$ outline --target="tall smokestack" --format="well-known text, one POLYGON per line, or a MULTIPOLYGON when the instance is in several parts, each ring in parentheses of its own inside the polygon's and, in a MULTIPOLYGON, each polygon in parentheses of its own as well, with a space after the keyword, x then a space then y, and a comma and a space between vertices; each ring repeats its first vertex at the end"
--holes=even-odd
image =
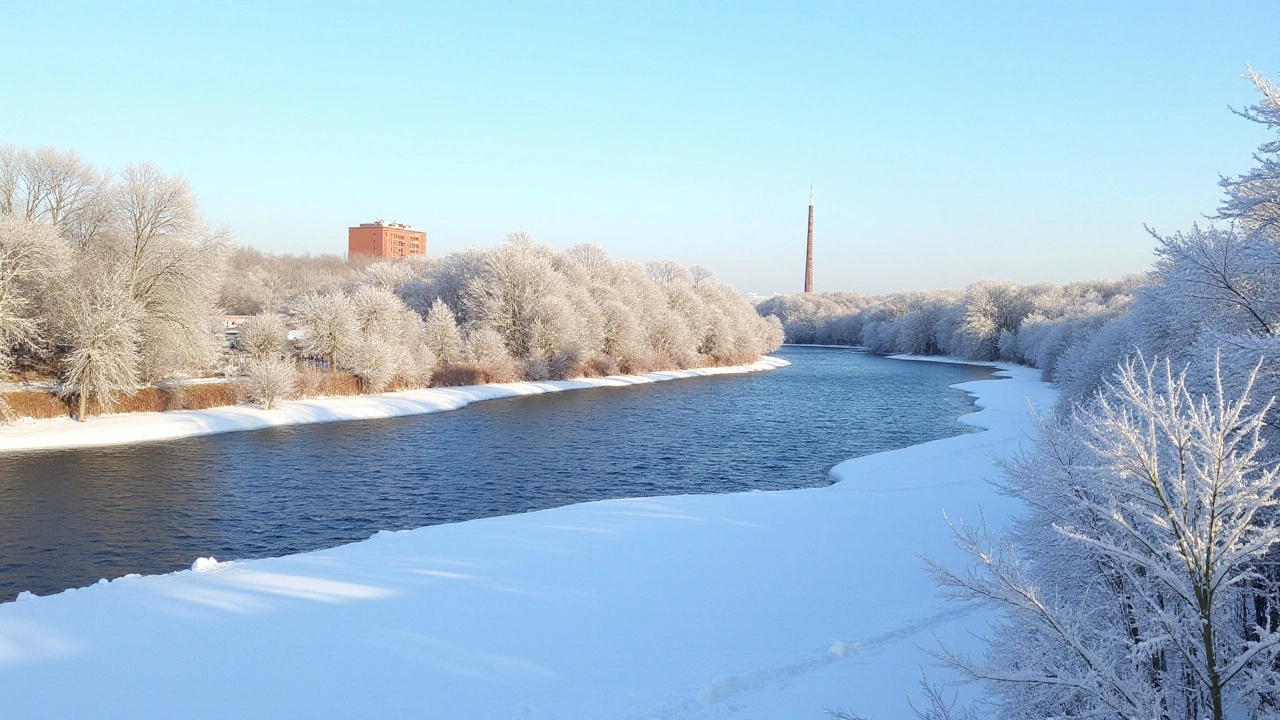
POLYGON ((808 223, 807 246, 804 287, 804 293, 813 293, 813 220, 814 216, 813 187, 811 183, 810 201, 808 211, 808 223))

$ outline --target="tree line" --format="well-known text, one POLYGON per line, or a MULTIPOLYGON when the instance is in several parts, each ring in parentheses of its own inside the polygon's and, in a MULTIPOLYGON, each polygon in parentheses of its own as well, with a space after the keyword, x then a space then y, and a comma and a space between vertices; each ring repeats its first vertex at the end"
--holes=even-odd
POLYGON ((51 379, 83 420, 93 406, 105 410, 142 386, 221 374, 245 386, 247 395, 267 408, 282 398, 324 391, 323 374, 354 377, 361 392, 439 384, 569 378, 586 374, 632 373, 752 361, 782 343, 781 324, 759 316, 749 302, 703 267, 685 268, 669 261, 641 264, 613 259, 601 247, 585 244, 558 252, 519 231, 497 248, 464 250, 439 258, 384 262, 359 257, 275 255, 232 245, 228 231, 208 226, 186 180, 142 162, 112 174, 95 168, 71 151, 0 146, 0 373, 51 379), (227 311, 252 316, 239 325, 235 347, 224 346, 220 316, 227 311))
MULTIPOLYGON (((1096 388, 1099 364, 1072 351, 1090 342, 1112 322, 1128 315, 1138 291, 1148 282, 1147 277, 1136 275, 1119 280, 1094 280, 1060 284, 1046 282, 1028 285, 1005 281, 981 280, 962 290, 909 291, 876 296, 847 293, 798 294, 768 298, 757 304, 762 315, 777 317, 782 322, 787 342, 806 344, 859 345, 875 352, 949 356, 976 361, 1009 361, 1041 368, 1045 380, 1056 381, 1071 398, 1083 397, 1096 388), (1095 372, 1091 375, 1079 371, 1086 366, 1095 372)), ((1108 358, 1113 367, 1118 358, 1108 358)))
POLYGON ((761 318, 748 301, 702 266, 687 269, 670 261, 641 264, 613 259, 599 246, 584 243, 559 252, 518 231, 497 248, 469 248, 440 258, 371 263, 331 290, 311 290, 286 300, 258 300, 263 311, 241 324, 241 343, 250 377, 289 377, 287 367, 299 358, 330 370, 354 374, 368 391, 378 391, 393 383, 421 385, 434 376, 440 384, 566 379, 584 375, 604 375, 751 362, 782 344, 782 327, 776 319, 761 318), (286 315, 303 331, 295 358, 289 358, 285 340, 286 315))

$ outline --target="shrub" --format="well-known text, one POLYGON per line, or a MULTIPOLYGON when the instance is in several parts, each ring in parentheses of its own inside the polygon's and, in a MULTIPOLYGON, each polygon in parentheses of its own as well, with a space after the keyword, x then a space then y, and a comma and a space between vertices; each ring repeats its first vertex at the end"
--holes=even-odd
POLYGON ((250 398, 256 402, 265 410, 270 410, 280 400, 290 397, 295 391, 297 380, 296 364, 293 360, 273 357, 260 360, 256 360, 246 364, 250 398))

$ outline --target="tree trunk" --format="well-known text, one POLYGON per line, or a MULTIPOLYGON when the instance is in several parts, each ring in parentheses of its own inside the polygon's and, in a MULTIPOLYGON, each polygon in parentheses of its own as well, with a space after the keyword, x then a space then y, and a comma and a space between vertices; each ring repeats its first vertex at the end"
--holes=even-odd
MULTIPOLYGON (((1198 592, 1201 598, 1201 609, 1200 613, 1203 649, 1208 678, 1209 692, 1212 710, 1212 720, 1224 720, 1223 695, 1223 688, 1217 665, 1214 627, 1212 614, 1213 594, 1212 589, 1206 589, 1198 592)), ((1211 573, 1205 572, 1205 578, 1209 577, 1211 573)))
POLYGON ((83 422, 86 420, 86 409, 87 401, 86 403, 87 396, 83 389, 78 393, 79 401, 78 421, 83 422))

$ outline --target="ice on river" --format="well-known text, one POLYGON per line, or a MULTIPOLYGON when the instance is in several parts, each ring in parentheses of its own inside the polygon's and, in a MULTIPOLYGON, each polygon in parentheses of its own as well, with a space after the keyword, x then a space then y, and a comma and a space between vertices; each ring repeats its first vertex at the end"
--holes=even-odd
POLYGON ((916 553, 956 562, 943 516, 974 518, 981 506, 989 523, 998 524, 1015 508, 984 482, 1033 430, 1026 408, 1050 404, 1053 391, 1031 369, 1008 368, 1009 379, 964 383, 982 409, 963 421, 988 429, 841 463, 832 472, 837 484, 817 489, 605 501, 379 535, 363 542, 282 558, 237 562, 199 561, 196 569, 163 576, 134 577, 0 606, 0 713, 12 717, 513 718, 824 718, 824 709, 841 707, 880 720, 911 717, 906 703, 929 656, 915 646, 933 644, 933 633, 971 650, 983 614, 937 598, 916 553))

